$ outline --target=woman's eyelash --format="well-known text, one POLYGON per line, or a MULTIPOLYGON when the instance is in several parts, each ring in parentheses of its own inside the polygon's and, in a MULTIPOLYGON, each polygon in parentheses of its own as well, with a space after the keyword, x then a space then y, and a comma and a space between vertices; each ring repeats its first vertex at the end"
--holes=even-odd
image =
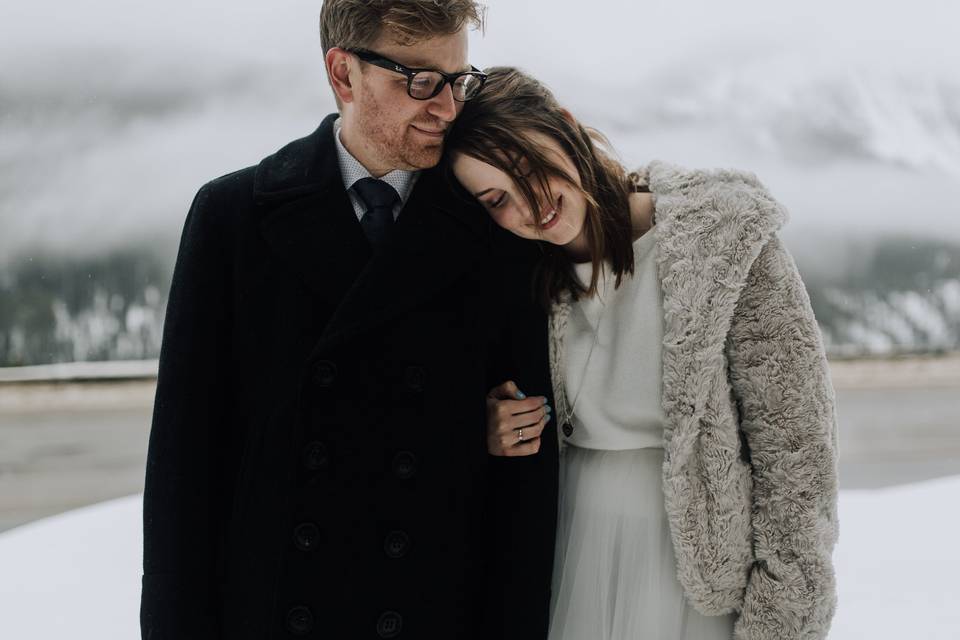
POLYGON ((506 194, 502 193, 498 198, 490 203, 490 208, 496 208, 500 206, 503 202, 505 198, 506 194))

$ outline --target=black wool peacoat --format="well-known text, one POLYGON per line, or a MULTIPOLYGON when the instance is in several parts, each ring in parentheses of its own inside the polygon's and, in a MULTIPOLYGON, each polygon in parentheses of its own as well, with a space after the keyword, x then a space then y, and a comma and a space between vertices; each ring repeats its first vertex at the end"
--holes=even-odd
POLYGON ((393 242, 382 252, 372 252, 345 192, 335 152, 332 114, 313 134, 291 143, 256 165, 216 179, 200 189, 186 218, 167 308, 144 491, 144 569, 140 620, 143 640, 334 638, 545 638, 556 521, 557 437, 550 423, 537 456, 498 459, 485 452, 485 394, 490 387, 512 377, 528 395, 546 395, 552 404, 545 317, 530 296, 531 246, 501 230, 438 169, 422 172, 396 224, 393 242))

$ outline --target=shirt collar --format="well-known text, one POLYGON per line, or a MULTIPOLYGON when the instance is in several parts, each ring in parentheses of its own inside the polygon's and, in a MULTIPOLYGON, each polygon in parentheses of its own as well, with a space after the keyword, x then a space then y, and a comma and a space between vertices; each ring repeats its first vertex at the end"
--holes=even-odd
MULTIPOLYGON (((339 164, 345 188, 349 191, 358 180, 369 177, 373 177, 367 169, 347 150, 340 139, 341 125, 341 120, 339 117, 334 123, 334 134, 338 155, 339 164)), ((388 173, 380 178, 395 188, 401 199, 405 204, 413 185, 416 172, 397 169, 388 173)))

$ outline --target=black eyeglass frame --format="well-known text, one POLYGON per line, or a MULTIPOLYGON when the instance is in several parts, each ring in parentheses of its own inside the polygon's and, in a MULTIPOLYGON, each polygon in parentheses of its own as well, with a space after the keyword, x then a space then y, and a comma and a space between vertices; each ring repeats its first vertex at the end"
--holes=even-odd
POLYGON ((422 101, 431 99, 440 93, 448 83, 452 88, 459 78, 465 76, 473 76, 479 80, 479 86, 473 95, 462 100, 457 99, 455 92, 452 92, 455 102, 466 102, 478 95, 487 79, 487 75, 475 67, 471 66, 471 70, 452 74, 448 74, 439 70, 431 68, 411 68, 369 50, 357 49, 347 49, 346 51, 355 55, 361 60, 370 64, 405 75, 407 79, 407 93, 413 99, 422 101), (429 72, 439 74, 443 80, 438 83, 431 95, 419 98, 412 94, 412 83, 415 76, 422 72, 429 72))

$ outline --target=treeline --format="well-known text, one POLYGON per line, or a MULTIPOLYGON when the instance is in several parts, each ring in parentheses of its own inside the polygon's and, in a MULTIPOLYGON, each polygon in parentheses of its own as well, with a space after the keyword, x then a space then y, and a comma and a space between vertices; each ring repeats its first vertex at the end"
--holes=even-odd
MULTIPOLYGON (((174 257, 171 246, 137 246, 88 257, 32 255, 15 259, 0 271, 0 367, 87 360, 153 359, 159 355, 164 312, 174 257)), ((805 253, 798 261, 830 354, 836 356, 955 350, 960 348, 960 245, 940 240, 893 237, 866 241, 861 239, 844 250, 842 258, 805 253), (839 264, 842 268, 822 269, 823 261, 839 264)))
POLYGON ((31 255, 12 260, 0 273, 0 366, 15 366, 85 360, 107 360, 155 358, 159 352, 163 315, 174 258, 158 248, 139 246, 86 257, 68 257, 48 255, 31 255))
POLYGON ((811 301, 830 351, 835 355, 860 355, 905 352, 940 352, 960 349, 960 245, 945 240, 898 237, 880 237, 874 241, 852 243, 844 250, 843 267, 832 272, 817 268, 814 276, 805 278, 811 301))

